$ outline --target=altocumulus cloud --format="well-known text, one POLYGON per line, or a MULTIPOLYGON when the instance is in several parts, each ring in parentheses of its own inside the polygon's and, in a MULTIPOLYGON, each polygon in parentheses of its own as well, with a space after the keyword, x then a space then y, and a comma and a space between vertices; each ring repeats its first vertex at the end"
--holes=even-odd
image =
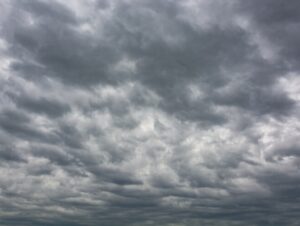
POLYGON ((300 199, 300 111, 299 107, 300 95, 299 63, 300 57, 300 2, 295 0, 255 0, 251 1, 233 0, 228 1, 214 0, 88 0, 55 1, 37 0, 3 0, 0 4, 0 171, 0 225, 7 226, 14 225, 79 226, 83 225, 128 226, 160 225, 165 226, 209 225, 214 226, 299 225, 300 199))

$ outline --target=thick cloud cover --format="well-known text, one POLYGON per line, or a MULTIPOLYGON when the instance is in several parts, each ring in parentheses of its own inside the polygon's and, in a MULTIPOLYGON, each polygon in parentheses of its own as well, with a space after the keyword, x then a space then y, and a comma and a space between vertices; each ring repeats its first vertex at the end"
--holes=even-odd
POLYGON ((213 226, 298 225, 300 208, 300 111, 299 107, 300 95, 299 63, 300 57, 300 3, 295 0, 255 0, 251 1, 233 0, 136 0, 90 1, 3 0, 0 4, 1 9, 0 52, 0 226, 14 225, 79 226, 83 225, 126 226, 159 225, 166 226, 209 225, 213 226))

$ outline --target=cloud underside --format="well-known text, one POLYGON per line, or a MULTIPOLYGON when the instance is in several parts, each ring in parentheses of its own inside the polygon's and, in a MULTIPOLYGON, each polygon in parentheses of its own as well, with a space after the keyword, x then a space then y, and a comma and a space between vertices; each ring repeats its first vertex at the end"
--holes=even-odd
POLYGON ((4 226, 15 225, 73 225, 133 226, 148 225, 177 226, 196 225, 224 226, 235 225, 245 226, 260 225, 297 225, 299 221, 300 167, 300 124, 299 120, 300 81, 299 77, 300 43, 300 5, 299 1, 270 0, 238 1, 201 0, 173 1, 153 0, 91 1, 22 1, 3 0, 0 4, 3 12, 0 16, 0 223, 4 226))

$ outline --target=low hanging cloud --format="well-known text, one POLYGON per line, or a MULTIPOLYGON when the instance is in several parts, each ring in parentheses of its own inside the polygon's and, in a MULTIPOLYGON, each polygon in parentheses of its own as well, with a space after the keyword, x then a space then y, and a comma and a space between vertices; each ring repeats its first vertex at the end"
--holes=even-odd
POLYGON ((130 0, 114 1, 98 0, 46 1, 5 0, 0 3, 1 10, 0 21, 0 226, 15 225, 67 225, 74 226, 89 225, 118 226, 160 225, 164 226, 209 225, 214 226, 297 225, 299 221, 300 165, 300 132, 299 45, 300 5, 298 1, 270 0, 259 1, 179 0, 130 0))

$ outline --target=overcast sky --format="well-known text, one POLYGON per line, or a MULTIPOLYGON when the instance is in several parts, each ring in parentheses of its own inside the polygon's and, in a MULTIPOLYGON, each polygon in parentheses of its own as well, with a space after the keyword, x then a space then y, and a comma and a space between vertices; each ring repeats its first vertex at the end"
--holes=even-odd
POLYGON ((300 1, 295 0, 77 0, 1 0, 0 29, 0 226, 189 226, 298 226, 300 222, 300 63, 300 1))

